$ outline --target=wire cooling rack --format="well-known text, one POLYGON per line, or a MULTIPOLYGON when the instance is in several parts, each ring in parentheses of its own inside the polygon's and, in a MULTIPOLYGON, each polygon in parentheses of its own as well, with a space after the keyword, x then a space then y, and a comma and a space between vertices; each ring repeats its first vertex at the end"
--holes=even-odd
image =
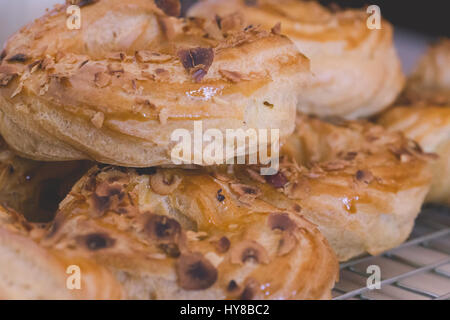
POLYGON ((424 300, 450 300, 450 208, 437 206, 425 206, 416 221, 414 229, 409 239, 398 247, 378 256, 363 256, 341 264, 340 269, 340 280, 333 290, 333 296, 335 300, 389 300, 393 299, 424 300), (379 266, 381 273, 380 289, 368 289, 367 280, 370 275, 366 272, 369 265, 379 266))

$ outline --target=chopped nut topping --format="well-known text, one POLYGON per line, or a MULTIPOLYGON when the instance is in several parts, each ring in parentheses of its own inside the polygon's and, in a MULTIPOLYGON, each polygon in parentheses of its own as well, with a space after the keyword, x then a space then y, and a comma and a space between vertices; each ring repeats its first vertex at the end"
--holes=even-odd
POLYGON ((372 173, 370 171, 366 170, 358 170, 355 176, 356 180, 362 182, 366 184, 370 184, 374 179, 374 177, 372 173))
POLYGON ((172 258, 178 258, 180 255, 181 254, 179 248, 177 244, 173 243, 163 243, 158 246, 158 247, 168 256, 172 258))
POLYGON ((145 63, 149 62, 156 63, 160 63, 168 61, 172 58, 172 56, 155 52, 143 50, 136 52, 136 58, 137 58, 139 62, 145 63))
POLYGON ((180 16, 181 12, 181 5, 179 0, 154 0, 156 5, 166 14, 169 16, 173 16, 177 17, 180 16))
POLYGON ((268 107, 271 108, 275 107, 273 106, 275 105, 267 101, 264 101, 263 104, 268 107))
POLYGON ((40 68, 43 60, 38 60, 28 65, 28 69, 30 70, 30 73, 32 73, 38 68, 40 68))
POLYGON ((212 48, 208 48, 196 47, 198 48, 187 49, 183 49, 178 51, 177 55, 181 61, 185 69, 189 71, 195 81, 200 82, 204 77, 207 73, 214 59, 214 51, 212 48))
POLYGON ((109 183, 105 181, 98 185, 95 191, 91 196, 89 201, 92 207, 91 214, 95 218, 101 217, 108 211, 117 211, 120 203, 124 200, 125 196, 124 187, 120 182, 109 183))
POLYGON ((217 269, 205 258, 199 253, 191 253, 187 254, 182 254, 179 258, 176 265, 176 270, 180 287, 186 290, 203 290, 209 288, 217 281, 218 275, 217 269))
POLYGON ((124 61, 126 57, 125 53, 121 52, 115 52, 117 53, 113 53, 109 55, 108 56, 107 58, 111 60, 124 61))
POLYGON ((29 60, 30 58, 26 54, 18 53, 20 54, 15 54, 15 55, 7 59, 7 61, 12 63, 16 62, 23 63, 29 60))
POLYGON ((110 64, 109 64, 107 68, 108 68, 108 72, 112 75, 116 74, 117 73, 124 73, 124 69, 121 63, 112 63, 110 64))
POLYGON ((198 66, 194 69, 196 70, 192 70, 192 77, 195 82, 201 82, 202 79, 206 76, 207 72, 202 68, 204 67, 198 66))
POLYGON ((135 100, 136 103, 140 105, 143 105, 152 109, 156 109, 156 106, 147 99, 142 99, 144 98, 137 97, 135 100))
POLYGON ((95 125, 94 126, 99 129, 102 128, 104 121, 105 118, 103 113, 102 112, 98 112, 91 118, 91 122, 95 125))
POLYGON ((229 239, 225 236, 223 236, 217 241, 216 246, 218 252, 222 254, 227 252, 229 250, 231 243, 229 239))
POLYGON ((219 69, 219 73, 225 78, 230 81, 234 83, 236 83, 242 80, 242 75, 239 73, 234 71, 220 70, 219 69))
POLYGON ((271 30, 272 33, 276 35, 280 35, 281 33, 281 24, 279 21, 271 30))
POLYGON ((94 81, 96 86, 100 88, 103 88, 107 86, 111 83, 111 76, 108 74, 104 72, 97 72, 94 77, 94 81))
POLYGON ((236 264, 243 264, 249 261, 253 261, 260 264, 267 264, 270 260, 265 248, 255 241, 251 240, 246 240, 237 244, 232 248, 231 255, 231 263, 236 264))
POLYGON ((91 251, 96 251, 113 247, 116 241, 110 237, 105 233, 94 233, 86 235, 77 237, 76 240, 79 244, 91 251))
POLYGON ((83 61, 79 66, 79 70, 80 69, 84 66, 90 61, 88 60, 83 61))
POLYGON ((238 184, 234 183, 230 185, 231 189, 239 195, 239 200, 245 203, 251 202, 262 194, 261 190, 259 188, 242 184, 238 184))
POLYGON ((266 175, 265 178, 266 182, 270 184, 276 188, 281 188, 285 186, 288 182, 287 178, 280 172, 276 173, 278 174, 272 175, 266 175))
POLYGON ((152 239, 159 242, 172 243, 176 243, 181 235, 181 226, 177 220, 170 218, 166 216, 153 214, 149 214, 145 223, 144 228, 145 233, 152 239))
POLYGON ((156 79, 161 80, 165 80, 169 79, 170 74, 169 73, 167 70, 160 68, 159 68, 155 70, 156 75, 156 79))
POLYGON ((389 149, 397 158, 399 160, 402 162, 407 162, 413 159, 413 155, 407 148, 403 147, 398 148, 392 147, 389 148, 389 149))
POLYGON ((150 177, 150 185, 153 191, 158 194, 163 195, 168 195, 178 188, 178 187, 183 179, 177 175, 171 175, 166 172, 157 172, 156 174, 150 177))
POLYGON ((337 160, 333 161, 330 161, 323 164, 322 163, 322 168, 328 171, 333 171, 340 170, 346 168, 349 164, 347 161, 343 160, 337 160))
POLYGON ((244 19, 242 15, 240 13, 236 12, 236 13, 229 14, 223 17, 219 17, 219 16, 216 17, 216 21, 219 27, 224 33, 228 33, 232 31, 239 31, 243 29, 244 23, 244 19))
POLYGON ((12 74, 0 73, 0 87, 4 87, 8 85, 17 75, 18 74, 12 74))
POLYGON ((250 177, 257 182, 261 183, 265 183, 266 181, 258 172, 252 169, 248 168, 246 170, 250 177))
POLYGON ((297 226, 293 220, 291 219, 287 213, 271 213, 268 219, 268 225, 271 229, 272 230, 291 231, 295 230, 297 226))

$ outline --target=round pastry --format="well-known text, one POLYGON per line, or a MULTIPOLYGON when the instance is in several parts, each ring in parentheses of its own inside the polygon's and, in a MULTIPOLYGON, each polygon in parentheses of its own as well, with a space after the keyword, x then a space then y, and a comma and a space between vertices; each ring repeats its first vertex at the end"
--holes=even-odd
POLYGON ((50 228, 40 241, 41 246, 53 250, 88 256, 93 261, 108 268, 122 285, 127 299, 323 299, 331 298, 331 290, 337 278, 338 264, 335 256, 324 237, 313 224, 291 210, 281 210, 257 198, 259 194, 241 184, 230 184, 223 175, 203 169, 195 170, 171 169, 132 169, 106 167, 102 169, 94 168, 76 184, 69 196, 61 203, 60 210, 50 228))
POLYGON ((386 20, 381 20, 381 29, 369 29, 368 22, 370 15, 363 10, 331 10, 314 1, 282 0, 207 0, 199 2, 188 11, 189 16, 210 18, 217 14, 219 23, 224 31, 234 27, 235 23, 230 23, 229 18, 221 19, 220 17, 234 13, 248 24, 261 25, 263 28, 287 35, 311 61, 311 70, 313 74, 308 87, 299 91, 298 110, 305 113, 323 116, 338 116, 349 118, 367 117, 380 111, 393 102, 402 89, 404 81, 400 63, 393 45, 392 36, 392 27, 386 20))
POLYGON ((92 164, 84 161, 56 162, 41 162, 25 159, 18 156, 6 147, 6 143, 0 139, 0 204, 12 208, 17 211, 22 213, 28 221, 39 222, 47 222, 53 219, 58 207, 59 202, 65 198, 75 183, 85 174, 92 164))
POLYGON ((401 131, 408 137, 418 142, 425 151, 435 153, 440 157, 433 165, 433 182, 430 192, 427 197, 427 201, 450 205, 450 39, 444 39, 431 47, 420 61, 417 68, 408 81, 406 89, 400 100, 406 105, 392 108, 383 114, 379 119, 379 123, 393 131, 401 131))
POLYGON ((431 189, 426 199, 427 202, 441 203, 450 205, 450 106, 416 105, 418 106, 397 106, 384 113, 379 119, 379 123, 383 125, 390 130, 403 132, 406 136, 418 142, 425 152, 432 152, 438 155, 438 159, 432 166, 433 177, 431 189))
POLYGON ((411 103, 416 104, 422 102, 435 105, 450 105, 450 39, 444 38, 434 45, 430 47, 426 53, 421 59, 417 67, 407 82, 407 85, 401 102, 411 103))
MULTIPOLYGON (((10 38, 1 56, 0 75, 0 131, 7 143, 22 154, 32 159, 56 161, 63 160, 92 159, 100 162, 135 167, 145 167, 172 163, 171 150, 179 141, 172 141, 172 134, 177 129, 185 129, 192 134, 195 120, 202 120, 203 131, 213 127, 223 132, 227 129, 280 129, 280 140, 293 132, 297 92, 302 88, 302 80, 309 72, 309 62, 286 37, 249 27, 226 35, 214 23, 196 19, 183 20, 166 14, 176 15, 179 9, 176 1, 156 1, 158 8, 152 0, 101 0, 97 1, 81 1, 81 30, 67 28, 75 17, 66 14, 67 6, 60 6, 21 30, 10 38)), ((237 156, 253 149, 239 150, 235 147, 237 156)))
MULTIPOLYGON (((406 240, 410 233, 430 186, 430 167, 435 155, 423 153, 419 146, 399 133, 391 133, 379 126, 365 121, 321 120, 311 117, 298 115, 296 131, 286 144, 283 151, 285 158, 280 170, 281 183, 275 178, 269 178, 276 187, 280 187, 283 194, 296 202, 305 218, 316 224, 327 239, 340 260, 346 260, 365 252, 375 255, 394 247, 406 240)), ((291 204, 282 199, 274 199, 271 203, 279 207, 287 207, 291 204)))
POLYGON ((27 299, 25 300, 48 299, 62 300, 67 299, 118 299, 123 296, 121 287, 116 280, 106 268, 96 264, 79 254, 73 256, 70 251, 57 251, 49 250, 39 245, 36 241, 41 238, 45 231, 42 227, 26 222, 22 216, 15 212, 0 206, 0 261, 0 300, 6 300, 27 299), (71 280, 70 276, 74 275, 76 265, 82 271, 79 284, 75 279, 71 280))

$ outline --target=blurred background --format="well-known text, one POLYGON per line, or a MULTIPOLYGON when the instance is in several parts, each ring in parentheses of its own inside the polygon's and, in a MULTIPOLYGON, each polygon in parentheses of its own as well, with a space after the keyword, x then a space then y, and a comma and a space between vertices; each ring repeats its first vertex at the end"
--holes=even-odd
MULTIPOLYGON (((336 2, 339 6, 346 7, 362 7, 373 4, 380 5, 382 15, 387 19, 395 24, 396 28, 395 37, 396 45, 402 60, 405 72, 409 73, 412 69, 418 58, 424 51, 428 43, 435 41, 438 37, 450 36, 450 22, 447 9, 450 0, 432 0, 422 1, 402 0, 336 0, 332 1, 326 0, 320 0, 318 1, 326 6, 336 2)), ((11 34, 18 30, 22 26, 45 13, 45 8, 50 8, 54 5, 64 3, 66 0, 0 0, 0 48, 11 34)), ((197 0, 182 0, 184 12, 186 8, 197 0)))

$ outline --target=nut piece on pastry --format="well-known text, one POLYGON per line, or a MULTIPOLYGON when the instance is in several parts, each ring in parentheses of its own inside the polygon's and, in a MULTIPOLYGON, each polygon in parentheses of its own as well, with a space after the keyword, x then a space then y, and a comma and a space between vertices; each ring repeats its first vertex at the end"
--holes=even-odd
POLYGON ((10 150, 0 138, 0 203, 22 213, 29 221, 38 222, 48 222, 53 218, 58 208, 58 204, 69 192, 73 186, 88 170, 92 165, 91 163, 82 161, 58 162, 40 162, 22 158, 10 150))
POLYGON ((436 153, 439 157, 432 167, 433 173, 433 182, 430 192, 427 197, 427 201, 450 205, 450 39, 444 39, 430 48, 420 61, 416 70, 408 81, 408 85, 400 101, 406 104, 394 107, 383 113, 378 122, 392 131, 401 131, 408 137, 417 141, 426 152, 436 153))
POLYGON ((310 80, 310 86, 299 91, 298 111, 323 116, 338 116, 352 119, 371 115, 380 111, 393 102, 402 89, 404 80, 399 59, 393 46, 392 27, 387 21, 382 20, 380 30, 370 30, 367 26, 367 21, 370 15, 363 10, 342 10, 334 11, 314 1, 282 0, 206 0, 199 2, 189 10, 188 15, 196 17, 212 17, 217 14, 222 27, 228 29, 235 24, 229 23, 229 18, 219 19, 230 14, 237 14, 247 24, 261 25, 265 29, 287 35, 311 61, 311 70, 314 74, 310 80))
POLYGON ((185 129, 192 133, 195 120, 202 120, 203 130, 214 128, 224 131, 228 129, 280 129, 280 140, 293 132, 297 93, 305 85, 302 81, 309 73, 309 62, 286 37, 253 27, 238 29, 227 36, 218 28, 216 22, 199 19, 185 20, 166 15, 176 13, 176 7, 166 8, 163 1, 139 0, 103 0, 87 2, 81 7, 82 25, 80 30, 69 30, 66 26, 66 6, 61 6, 22 29, 10 38, 1 56, 0 75, 0 131, 7 143, 31 159, 51 161, 89 159, 110 164, 137 167, 171 164, 171 150, 176 143, 170 139, 175 129, 185 129))
POLYGON ((338 273, 338 265, 336 257, 317 227, 291 210, 282 210, 256 198, 258 192, 247 186, 229 183, 226 178, 203 170, 163 169, 132 169, 105 167, 101 169, 94 168, 79 181, 66 199, 60 204, 60 210, 51 226, 42 237, 36 240, 40 247, 59 254, 69 252, 74 256, 87 257, 94 262, 109 269, 121 284, 126 299, 329 299, 338 273), (157 181, 164 181, 168 185, 173 185, 170 191, 161 192, 157 181))
POLYGON ((317 225, 329 242, 340 260, 345 260, 365 252, 375 255, 394 247, 405 241, 411 231, 416 217, 430 186, 430 165, 433 159, 433 155, 423 153, 416 143, 407 139, 400 133, 391 133, 379 126, 363 121, 344 121, 336 120, 327 122, 314 118, 298 115, 296 131, 286 144, 282 153, 286 157, 282 160, 279 175, 267 180, 271 188, 260 187, 264 198, 274 205, 280 207, 290 207, 292 202, 283 197, 274 197, 272 189, 276 188, 290 200, 294 200, 303 216, 317 225))
POLYGON ((36 241, 46 232, 42 227, 25 222, 24 217, 13 211, 7 210, 0 204, 0 262, 0 299, 5 300, 27 299, 31 300, 42 299, 118 299, 123 297, 122 288, 109 271, 105 268, 93 262, 79 254, 72 256, 70 251, 58 252, 42 247, 36 241), (70 273, 68 275, 69 266, 78 266, 82 272, 80 280, 81 290, 70 290, 69 287, 78 283, 67 283, 70 273))
POLYGON ((392 131, 401 131, 408 137, 415 140, 421 147, 424 151, 436 153, 438 157, 432 167, 433 176, 431 189, 426 199, 427 202, 440 203, 450 205, 450 105, 446 106, 425 105, 424 104, 413 106, 397 106, 384 113, 379 119, 379 123, 392 131))

